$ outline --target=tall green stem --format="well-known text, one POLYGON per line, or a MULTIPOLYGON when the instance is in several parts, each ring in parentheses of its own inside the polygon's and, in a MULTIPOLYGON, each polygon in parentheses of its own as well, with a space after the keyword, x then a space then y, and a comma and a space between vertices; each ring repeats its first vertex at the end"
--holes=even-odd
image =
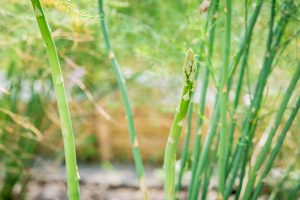
POLYGON ((143 194, 143 199, 148 199, 148 196, 147 189, 144 182, 144 169, 142 160, 138 144, 138 140, 136 134, 134 123, 133 115, 131 107, 130 102, 125 84, 125 80, 122 74, 117 58, 116 58, 111 45, 109 37, 107 25, 103 9, 103 2, 104 1, 100 0, 98 1, 99 9, 99 14, 101 17, 100 24, 101 22, 102 32, 103 36, 107 51, 108 51, 108 56, 112 63, 114 72, 117 79, 117 81, 119 88, 121 92, 124 105, 127 118, 129 133, 131 146, 134 158, 136 170, 138 175, 140 184, 140 188, 143 194))
POLYGON ((230 54, 231 31, 231 0, 226 0, 226 4, 224 10, 226 20, 225 23, 225 42, 224 40, 225 45, 223 51, 223 59, 221 71, 220 92, 219 91, 220 97, 220 119, 221 123, 220 138, 218 152, 219 157, 218 158, 218 168, 219 174, 218 172, 219 183, 218 187, 219 197, 224 200, 225 189, 226 169, 226 164, 227 160, 226 156, 228 155, 228 146, 227 123, 227 97, 228 95, 226 83, 227 81, 229 64, 230 54))
POLYGON ((57 100, 58 110, 60 118, 62 132, 64 145, 65 156, 67 176, 68 198, 71 200, 78 200, 80 199, 77 167, 75 147, 73 130, 68 105, 64 84, 63 78, 60 65, 56 48, 54 41, 51 35, 51 31, 49 26, 46 20, 42 6, 39 0, 31 0, 32 4, 43 40, 45 44, 48 57, 51 69, 52 77, 57 100))
POLYGON ((184 119, 186 115, 188 108, 194 89, 194 85, 195 80, 194 79, 196 71, 196 63, 193 51, 190 49, 188 49, 184 64, 184 84, 180 101, 177 108, 177 111, 174 118, 168 139, 165 150, 164 162, 165 180, 165 200, 175 200, 175 169, 176 155, 179 138, 183 124, 184 119))

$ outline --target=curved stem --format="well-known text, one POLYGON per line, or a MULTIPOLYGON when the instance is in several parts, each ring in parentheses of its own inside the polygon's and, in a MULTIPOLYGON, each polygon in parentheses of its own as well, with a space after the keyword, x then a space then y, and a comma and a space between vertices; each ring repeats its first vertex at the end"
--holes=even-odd
POLYGON ((65 155, 66 166, 67 176, 68 198, 71 200, 80 200, 78 177, 77 165, 75 148, 74 135, 68 105, 64 84, 62 73, 56 48, 54 41, 52 37, 50 28, 46 20, 42 6, 39 0, 31 0, 32 4, 43 40, 46 46, 46 49, 51 69, 53 83, 56 95, 57 102, 60 119, 63 138, 65 155))

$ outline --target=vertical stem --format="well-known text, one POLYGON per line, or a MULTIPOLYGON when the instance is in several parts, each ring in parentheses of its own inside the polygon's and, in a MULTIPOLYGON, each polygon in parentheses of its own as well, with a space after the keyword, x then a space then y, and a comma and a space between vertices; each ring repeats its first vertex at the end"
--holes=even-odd
POLYGON ((221 123, 220 138, 218 152, 219 157, 218 166, 219 173, 218 174, 219 182, 218 189, 219 197, 224 200, 225 189, 226 167, 227 156, 228 146, 227 123, 226 115, 227 113, 227 90, 226 85, 228 74, 229 63, 230 55, 231 30, 231 0, 226 0, 226 4, 224 10, 225 15, 226 19, 225 24, 225 42, 224 40, 225 45, 223 51, 223 58, 221 71, 220 92, 219 91, 220 97, 220 119, 221 123))
POLYGON ((172 125, 168 139, 165 150, 164 164, 165 178, 165 200, 175 200, 175 170, 176 154, 179 138, 183 123, 183 121, 186 115, 188 108, 194 89, 194 84, 195 80, 194 79, 196 71, 196 63, 193 51, 190 49, 188 49, 184 64, 184 85, 181 97, 172 125))
POLYGON ((147 189, 144 182, 144 169, 140 152, 138 144, 138 140, 136 134, 134 123, 133 115, 127 91, 125 84, 125 80, 122 74, 120 66, 119 66, 117 58, 116 58, 111 45, 110 42, 107 25, 103 9, 103 2, 104 1, 100 0, 98 1, 99 9, 99 15, 101 15, 101 19, 100 21, 102 29, 102 32, 107 51, 108 51, 108 56, 112 63, 114 72, 117 79, 117 81, 119 88, 121 92, 124 105, 128 124, 129 133, 131 146, 134 158, 136 170, 138 175, 140 184, 140 188, 143 194, 143 199, 148 199, 148 196, 147 189))
POLYGON ((51 35, 51 31, 49 26, 46 20, 42 6, 39 0, 31 0, 31 1, 42 36, 44 42, 46 46, 46 49, 51 69, 53 82, 54 87, 56 95, 58 108, 61 124, 64 146, 66 166, 67 175, 68 197, 71 200, 78 200, 80 199, 77 167, 75 147, 74 139, 74 135, 69 111, 67 99, 65 91, 63 78, 60 65, 56 48, 54 41, 51 35))

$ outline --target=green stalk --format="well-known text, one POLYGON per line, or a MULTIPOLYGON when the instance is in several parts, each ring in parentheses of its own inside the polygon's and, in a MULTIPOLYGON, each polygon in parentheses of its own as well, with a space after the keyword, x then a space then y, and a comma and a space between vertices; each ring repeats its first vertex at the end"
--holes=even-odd
POLYGON ((220 119, 221 123, 220 138, 218 152, 219 157, 218 158, 218 176, 219 180, 218 191, 218 195, 220 199, 224 199, 225 193, 226 168, 227 159, 226 157, 228 154, 228 145, 227 122, 227 98, 228 94, 226 86, 229 64, 230 52, 231 30, 231 0, 226 0, 226 4, 224 10, 226 20, 225 23, 225 32, 224 41, 225 45, 223 49, 223 58, 221 71, 220 90, 219 95, 220 93, 220 119))
MULTIPOLYGON (((226 191, 226 196, 227 198, 230 194, 234 185, 235 180, 239 169, 241 165, 240 161, 243 154, 247 153, 246 151, 248 144, 251 140, 248 134, 250 131, 256 117, 261 104, 263 90, 265 86, 268 75, 269 64, 272 62, 269 55, 272 42, 273 34, 273 23, 275 15, 274 10, 274 5, 271 8, 270 26, 269 33, 266 46, 265 55, 263 61, 263 66, 260 72, 259 79, 256 88, 254 97, 248 110, 243 124, 243 128, 242 135, 239 142, 236 147, 234 155, 236 155, 232 159, 231 170, 229 174, 228 181, 228 185, 226 191)), ((246 164, 241 164, 244 166, 246 164)))
POLYGON ((243 200, 245 200, 249 199, 252 191, 252 188, 255 182, 257 174, 264 161, 267 154, 271 146, 272 140, 276 132, 280 125, 281 120, 285 111, 290 98, 296 86, 300 76, 300 64, 297 68, 295 73, 291 81, 283 99, 278 111, 276 115, 275 121, 271 128, 266 141, 260 152, 252 169, 251 170, 244 195, 243 200))
MULTIPOLYGON (((221 106, 217 105, 213 115, 211 126, 209 130, 208 136, 206 137, 202 151, 199 158, 199 161, 197 162, 196 171, 192 176, 192 181, 195 180, 195 183, 191 184, 189 191, 189 195, 188 196, 190 200, 197 199, 198 195, 198 191, 200 184, 200 179, 205 167, 207 160, 208 153, 211 145, 218 126, 219 112, 220 112, 219 107, 221 106)), ((243 37, 238 50, 234 57, 234 61, 231 65, 230 69, 231 72, 228 78, 227 85, 228 91, 230 90, 231 86, 232 77, 235 70, 234 70, 238 64, 241 56, 243 55, 245 47, 249 41, 256 21, 262 5, 261 0, 258 0, 258 3, 253 13, 247 26, 247 33, 245 37, 243 37)))
MULTIPOLYGON (((252 200, 257 199, 260 192, 262 188, 263 182, 271 169, 273 165, 273 163, 277 156, 280 150, 286 136, 295 118, 296 117, 300 107, 300 98, 298 98, 296 105, 292 111, 282 131, 274 148, 273 149, 264 169, 255 189, 254 194, 252 200)), ((296 157, 298 157, 300 151, 298 151, 296 155, 296 157)), ((290 168, 292 167, 288 167, 288 169, 290 168)), ((300 68, 300 66, 297 67, 300 68)))
POLYGON ((68 198, 71 200, 78 200, 80 199, 77 167, 75 147, 73 130, 66 95, 62 73, 56 48, 54 41, 51 35, 51 31, 49 26, 46 20, 42 6, 39 0, 31 0, 32 4, 43 40, 45 44, 48 57, 51 68, 53 83, 56 95, 59 115, 60 117, 64 146, 66 166, 67 176, 68 198))
MULTIPOLYGON (((184 141, 184 143, 181 156, 180 169, 178 175, 178 180, 176 190, 179 191, 181 190, 182 186, 182 180, 185 168, 188 155, 189 144, 191 133, 192 124, 193 108, 194 104, 191 100, 190 102, 187 115, 187 126, 186 135, 184 141)), ((199 71, 200 65, 201 64, 197 63, 197 67, 195 76, 195 80, 197 79, 199 71)), ((192 98, 193 100, 193 96, 194 96, 193 94, 192 98)))
POLYGON ((122 74, 120 66, 119 66, 117 58, 116 58, 111 45, 109 37, 107 25, 103 9, 103 2, 104 1, 100 0, 98 1, 99 9, 99 13, 102 17, 100 22, 101 24, 103 37, 108 53, 109 58, 112 62, 113 68, 122 97, 125 109, 128 125, 130 141, 136 168, 137 174, 139 178, 140 186, 140 190, 142 191, 144 199, 148 199, 148 194, 146 186, 144 182, 144 169, 142 160, 140 152, 138 145, 138 140, 136 134, 132 110, 130 105, 130 101, 128 96, 127 91, 125 84, 125 80, 122 74))
POLYGON ((176 154, 179 138, 183 123, 185 117, 187 112, 188 108, 194 89, 194 85, 195 80, 194 79, 196 71, 196 63, 193 51, 189 49, 186 56, 183 69, 184 71, 184 84, 181 97, 172 125, 166 146, 165 151, 164 161, 165 181, 165 200, 175 200, 175 170, 176 154))
POLYGON ((187 157, 189 144, 191 132, 192 121, 193 107, 193 103, 191 102, 188 109, 187 118, 187 126, 186 135, 184 141, 184 143, 181 156, 180 169, 178 175, 178 180, 176 188, 176 191, 181 191, 182 187, 182 180, 186 164, 187 157))

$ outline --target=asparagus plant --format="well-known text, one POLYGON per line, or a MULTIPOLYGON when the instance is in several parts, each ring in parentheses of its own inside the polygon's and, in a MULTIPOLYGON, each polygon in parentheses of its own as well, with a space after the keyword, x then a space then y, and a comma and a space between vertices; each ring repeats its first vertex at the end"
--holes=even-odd
MULTIPOLYGON (((192 125, 193 109, 194 104, 191 100, 188 108, 187 119, 187 128, 183 146, 182 151, 180 163, 180 167, 178 175, 178 180, 176 190, 179 191, 181 190, 182 186, 182 180, 185 169, 188 156, 189 144, 191 136, 192 129, 192 125)), ((199 65, 197 65, 197 68, 195 78, 197 77, 199 70, 199 65)))
POLYGON ((120 67, 117 59, 114 53, 110 40, 106 21, 103 8, 103 2, 104 1, 100 0, 98 2, 99 9, 99 14, 101 17, 100 21, 102 29, 102 32, 104 40, 108 54, 109 59, 111 60, 114 72, 117 79, 117 82, 122 96, 126 114, 128 125, 129 134, 131 146, 132 151, 135 163, 135 165, 140 184, 140 190, 142 191, 144 199, 148 199, 148 194, 146 186, 144 182, 144 169, 142 160, 139 148, 139 143, 136 134, 134 122, 133 113, 131 108, 130 101, 128 96, 124 78, 120 67))
POLYGON ((273 28, 275 14, 274 9, 275 2, 272 3, 271 9, 270 26, 269 33, 266 46, 265 55, 263 61, 263 66, 261 70, 256 88, 253 99, 245 117, 244 122, 242 133, 240 140, 239 145, 236 146, 234 156, 232 159, 231 169, 229 174, 227 191, 226 192, 227 196, 229 195, 232 189, 234 184, 235 178, 239 169, 242 171, 240 177, 243 178, 245 170, 247 160, 247 156, 249 152, 249 143, 251 142, 257 126, 257 120, 262 101, 263 96, 263 92, 265 87, 272 68, 271 67, 274 59, 278 50, 278 47, 281 41, 282 36, 289 20, 291 11, 293 10, 293 1, 286 1, 283 3, 284 7, 284 11, 276 27, 275 31, 273 31, 274 27, 273 28))
POLYGON ((184 77, 184 83, 183 87, 180 101, 176 110, 176 113, 172 125, 168 138, 165 150, 164 162, 165 182, 165 200, 175 200, 175 168, 177 148, 178 144, 179 138, 183 124, 189 105, 192 95, 194 91, 195 83, 194 79, 196 71, 196 64, 195 57, 193 52, 190 48, 187 52, 183 67, 184 77))
POLYGON ((297 66, 296 72, 291 80, 291 81, 283 99, 278 111, 277 110, 275 121, 273 125, 272 126, 265 143, 262 148, 258 156, 254 165, 251 170, 244 195, 243 199, 245 200, 249 199, 252 191, 252 188, 255 182, 258 171, 262 165, 269 150, 272 142, 272 140, 276 132, 279 127, 281 120, 290 98, 296 86, 300 76, 300 66, 297 66))
POLYGON ((79 187, 79 183, 78 181, 79 177, 77 165, 75 148, 74 135, 71 119, 68 106, 68 103, 64 86, 64 82, 62 73, 57 52, 55 44, 51 34, 51 31, 47 21, 41 4, 39 0, 31 0, 31 1, 36 18, 45 46, 50 64, 53 82, 54 87, 56 95, 57 102, 61 125, 64 146, 66 166, 67 176, 68 199, 73 200, 80 200, 79 187))

